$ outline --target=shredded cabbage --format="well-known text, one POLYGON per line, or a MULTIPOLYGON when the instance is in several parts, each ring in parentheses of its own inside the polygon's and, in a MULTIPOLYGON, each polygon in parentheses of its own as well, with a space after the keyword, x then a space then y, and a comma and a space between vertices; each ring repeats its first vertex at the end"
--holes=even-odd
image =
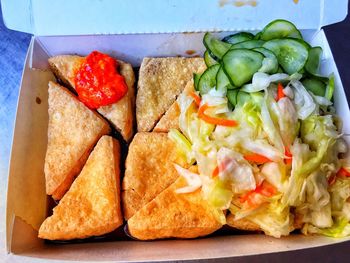
POLYGON ((198 175, 176 165, 177 172, 186 179, 188 185, 176 191, 179 193, 189 193, 199 189, 211 208, 215 216, 223 225, 226 221, 225 213, 228 208, 237 220, 245 218, 259 225, 266 234, 276 237, 287 235, 294 229, 293 224, 295 213, 302 221, 304 234, 315 233, 336 237, 350 235, 350 178, 337 178, 331 187, 328 182, 345 163, 339 159, 339 154, 347 152, 347 145, 341 137, 341 121, 334 115, 330 114, 332 108, 330 99, 310 94, 299 80, 302 75, 298 73, 292 75, 278 74, 269 75, 258 71, 253 77, 252 83, 244 86, 241 90, 250 92, 250 99, 244 103, 238 103, 232 111, 229 107, 225 92, 212 89, 206 94, 202 96, 200 106, 206 104, 210 106, 207 113, 218 118, 234 119, 239 125, 232 127, 218 126, 207 123, 198 116, 198 108, 193 102, 193 98, 184 94, 179 96, 178 101, 180 109, 179 126, 180 130, 170 130, 169 138, 176 142, 180 153, 184 156, 189 164, 196 164, 198 168, 198 175), (247 154, 265 157, 266 161, 262 164, 245 160, 247 154), (277 82, 283 82, 286 86, 283 91, 286 96, 277 100, 277 82), (273 195, 262 194, 264 182, 273 187, 273 195), (289 154, 293 155, 291 165, 287 161, 289 154))
POLYGON ((176 164, 174 164, 174 166, 176 170, 179 174, 181 176, 185 179, 188 185, 175 191, 177 193, 188 193, 193 192, 200 188, 202 186, 202 182, 200 176, 197 174, 193 173, 186 169, 176 164))

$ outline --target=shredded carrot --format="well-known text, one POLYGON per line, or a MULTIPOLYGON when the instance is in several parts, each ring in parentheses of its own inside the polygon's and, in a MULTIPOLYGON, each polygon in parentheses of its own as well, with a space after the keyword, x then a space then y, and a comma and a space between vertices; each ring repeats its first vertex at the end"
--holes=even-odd
POLYGON ((254 189, 255 190, 250 191, 242 196, 239 199, 241 203, 247 202, 249 206, 258 206, 265 201, 258 197, 261 195, 267 197, 271 197, 277 193, 277 192, 276 188, 272 185, 265 181, 264 181, 259 185, 254 189))
POLYGON ((334 184, 336 182, 337 176, 338 175, 334 174, 330 176, 328 180, 328 185, 330 186, 334 184))
POLYGON ((350 172, 348 171, 343 167, 341 167, 337 173, 337 176, 340 177, 350 177, 350 172))
POLYGON ((219 166, 216 166, 212 173, 212 176, 213 178, 218 176, 219 174, 219 166))
POLYGON ((270 162, 272 161, 268 158, 262 155, 258 154, 247 154, 249 155, 244 155, 244 158, 248 161, 254 162, 259 164, 268 163, 266 162, 270 162))
POLYGON ((285 149, 285 156, 289 158, 285 158, 284 160, 285 164, 290 165, 288 164, 292 164, 292 154, 287 146, 285 149))
POLYGON ((189 93, 189 94, 194 100, 195 104, 199 107, 201 102, 201 100, 200 96, 196 93, 192 91, 192 92, 189 93))
POLYGON ((237 126, 238 124, 235 120, 231 120, 227 119, 212 117, 210 116, 205 114, 205 111, 210 108, 207 104, 205 104, 201 106, 198 111, 198 117, 205 121, 206 122, 212 124, 224 126, 231 127, 237 126))
POLYGON ((277 101, 278 101, 287 95, 284 94, 284 93, 282 84, 280 83, 278 83, 277 92, 276 102, 277 101))

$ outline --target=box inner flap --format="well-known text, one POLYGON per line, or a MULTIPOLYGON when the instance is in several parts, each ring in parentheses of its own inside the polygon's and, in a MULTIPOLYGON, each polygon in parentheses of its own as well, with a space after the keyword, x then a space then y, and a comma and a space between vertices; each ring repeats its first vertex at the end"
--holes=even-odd
MULTIPOLYGON (((12 149, 10 167, 10 173, 8 181, 7 210, 7 221, 6 225, 7 235, 7 246, 10 247, 9 243, 11 231, 13 216, 16 215, 37 230, 47 215, 47 198, 45 190, 44 162, 47 142, 48 102, 47 86, 49 80, 54 80, 53 74, 49 71, 35 70, 29 68, 29 59, 27 59, 27 64, 24 73, 17 112, 15 130, 12 149)), ((28 54, 32 53, 30 48, 28 54)))
POLYGON ((348 0, 329 1, 281 0, 194 0, 190 1, 182 0, 154 0, 150 1, 128 0, 72 1, 68 0, 54 1, 32 0, 3 0, 2 6, 4 21, 8 28, 43 36, 58 35, 122 34, 129 33, 158 33, 177 32, 222 31, 249 30, 260 29, 272 20, 281 18, 289 20, 296 24, 299 29, 318 29, 325 25, 341 21, 346 17, 348 0))

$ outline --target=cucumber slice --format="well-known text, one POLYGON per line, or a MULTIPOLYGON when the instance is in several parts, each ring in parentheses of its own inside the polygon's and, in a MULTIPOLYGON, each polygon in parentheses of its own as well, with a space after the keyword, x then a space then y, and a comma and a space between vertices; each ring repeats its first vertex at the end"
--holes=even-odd
POLYGON ((233 105, 234 108, 237 104, 237 95, 239 91, 240 90, 236 89, 234 90, 229 90, 227 91, 227 95, 226 95, 229 102, 229 103, 233 105))
POLYGON ((207 49, 210 53, 211 54, 215 56, 215 58, 221 59, 226 52, 230 49, 231 45, 231 44, 221 41, 216 38, 211 34, 209 33, 204 34, 203 43, 207 49))
POLYGON ((201 76, 201 74, 193 73, 194 87, 197 92, 198 90, 198 86, 199 80, 201 76))
POLYGON ((265 42, 266 41, 258 40, 249 40, 247 41, 242 42, 232 45, 233 46, 229 49, 235 49, 242 48, 251 49, 259 47, 262 47, 265 42))
POLYGON ((234 44, 242 42, 253 39, 254 37, 254 35, 250 33, 246 32, 242 32, 234 34, 225 37, 221 40, 227 43, 234 44))
POLYGON ((249 93, 243 91, 239 91, 237 95, 237 104, 239 105, 243 105, 250 100, 251 100, 251 97, 249 93))
POLYGON ((275 73, 284 73, 283 69, 279 66, 277 72, 275 73))
POLYGON ((259 52, 247 49, 235 49, 228 51, 225 55, 222 60, 223 64, 223 68, 230 80, 232 85, 239 87, 248 82, 252 79, 253 74, 257 72, 261 67, 264 56, 259 52))
POLYGON ((222 67, 221 66, 217 73, 216 78, 216 89, 225 93, 227 92, 228 86, 231 86, 230 80, 229 79, 224 71, 222 67))
POLYGON ((213 65, 218 63, 209 53, 208 51, 205 51, 204 55, 204 59, 205 63, 207 66, 208 67, 209 67, 213 65))
POLYGON ((316 75, 318 74, 319 67, 322 54, 323 51, 321 47, 312 47, 309 51, 308 59, 305 65, 305 70, 311 74, 316 75))
POLYGON ((273 39, 284 38, 288 37, 291 38, 295 38, 302 39, 302 36, 300 32, 293 23, 290 22, 285 20, 279 19, 271 22, 263 29, 261 34, 260 39, 267 41, 273 39))
POLYGON ((326 99, 331 100, 332 100, 333 95, 335 87, 335 79, 334 74, 330 74, 332 75, 329 77, 328 85, 327 83, 325 94, 326 99))
POLYGON ((311 78, 309 79, 304 79, 302 82, 303 86, 309 91, 311 91, 314 95, 321 96, 325 96, 326 90, 326 84, 318 79, 311 78))
POLYGON ((262 66, 259 70, 259 72, 263 72, 271 74, 273 74, 277 72, 279 66, 278 61, 274 53, 271 51, 262 47, 260 47, 252 49, 261 53, 266 57, 263 59, 262 66))
POLYGON ((303 68, 308 58, 308 46, 302 42, 291 38, 286 38, 284 39, 274 39, 267 42, 263 45, 263 47, 272 51, 276 56, 280 65, 281 65, 285 72, 290 75, 299 71, 303 68))
POLYGON ((261 31, 257 33, 254 37, 254 39, 259 40, 261 37, 262 32, 261 31))
POLYGON ((216 76, 218 71, 220 67, 220 64, 215 64, 205 70, 203 74, 201 76, 198 83, 198 89, 201 95, 203 95, 209 92, 209 90, 216 86, 216 76))

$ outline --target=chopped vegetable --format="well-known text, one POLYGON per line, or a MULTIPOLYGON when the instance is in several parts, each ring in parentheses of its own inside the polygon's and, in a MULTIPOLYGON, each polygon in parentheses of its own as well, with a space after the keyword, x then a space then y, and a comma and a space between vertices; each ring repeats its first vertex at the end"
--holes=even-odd
POLYGON ((259 164, 268 163, 266 162, 270 162, 272 161, 268 158, 262 155, 258 154, 246 154, 248 155, 244 155, 244 158, 248 161, 253 162, 259 164))
POLYGON ((205 114, 205 111, 211 107, 206 104, 204 104, 199 108, 198 113, 199 118, 200 118, 207 122, 212 124, 224 126, 233 127, 237 126, 239 124, 234 120, 227 119, 212 117, 210 116, 205 114))
POLYGON ((200 97, 197 93, 193 92, 190 92, 189 94, 194 100, 195 104, 199 107, 201 102, 201 98, 200 97))
POLYGON ((340 177, 350 177, 350 172, 343 167, 341 167, 337 173, 337 176, 340 177))
POLYGON ((286 96, 284 93, 282 84, 280 83, 278 83, 277 90, 277 94, 276 101, 278 101, 286 96))

